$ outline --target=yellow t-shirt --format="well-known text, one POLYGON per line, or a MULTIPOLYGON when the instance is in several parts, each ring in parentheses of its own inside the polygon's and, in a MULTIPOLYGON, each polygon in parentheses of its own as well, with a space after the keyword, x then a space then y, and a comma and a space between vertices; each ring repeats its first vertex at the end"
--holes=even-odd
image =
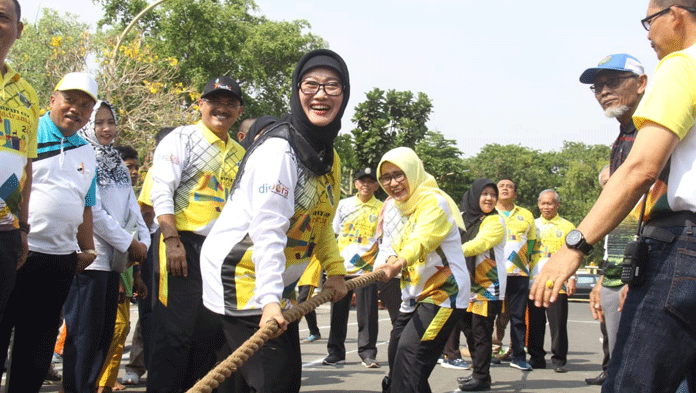
POLYGON ((684 50, 673 53, 663 58, 659 64, 649 86, 633 116, 634 123, 640 132, 647 122, 659 124, 674 133, 680 139, 670 158, 667 177, 657 180, 650 191, 647 204, 645 219, 676 211, 696 211, 696 167, 693 163, 696 159, 696 135, 693 131, 696 113, 696 44, 684 50))

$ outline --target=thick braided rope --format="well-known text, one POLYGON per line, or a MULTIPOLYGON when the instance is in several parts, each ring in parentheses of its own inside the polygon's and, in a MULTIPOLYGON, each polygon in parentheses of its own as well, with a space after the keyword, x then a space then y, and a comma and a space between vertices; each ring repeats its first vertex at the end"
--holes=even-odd
MULTIPOLYGON (((268 341, 279 334, 280 326, 272 319, 222 362, 213 369, 203 378, 196 383, 187 393, 211 393, 213 389, 217 388, 221 382, 228 378, 268 341)), ((288 323, 296 321, 322 304, 333 300, 334 289, 328 288, 304 302, 299 304, 291 309, 283 311, 283 316, 288 323)), ((385 271, 379 270, 374 272, 364 274, 346 282, 346 286, 349 291, 381 279, 385 276, 385 271)))

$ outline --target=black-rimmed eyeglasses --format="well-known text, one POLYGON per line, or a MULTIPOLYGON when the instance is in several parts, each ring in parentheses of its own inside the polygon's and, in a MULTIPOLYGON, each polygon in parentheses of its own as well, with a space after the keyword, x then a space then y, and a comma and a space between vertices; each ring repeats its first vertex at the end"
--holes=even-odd
POLYGON ((305 94, 310 95, 317 94, 320 89, 323 88, 326 94, 330 96, 340 96, 343 91, 343 87, 341 83, 332 81, 324 84, 308 80, 300 82, 299 89, 305 94))
POLYGON ((388 186, 394 179, 397 183, 401 183, 405 178, 406 177, 404 172, 398 171, 400 172, 396 172, 389 174, 385 175, 379 178, 379 182, 383 185, 388 186))
POLYGON ((651 25, 654 20, 658 17, 667 13, 673 7, 684 9, 692 13, 696 14, 696 8, 689 7, 678 5, 672 5, 653 14, 648 16, 640 21, 642 25, 647 31, 650 31, 651 25))
POLYGON ((598 94, 602 92, 605 86, 611 89, 618 87, 623 79, 633 78, 637 76, 629 73, 628 75, 618 76, 608 79, 603 82, 595 83, 589 87, 592 92, 598 94))

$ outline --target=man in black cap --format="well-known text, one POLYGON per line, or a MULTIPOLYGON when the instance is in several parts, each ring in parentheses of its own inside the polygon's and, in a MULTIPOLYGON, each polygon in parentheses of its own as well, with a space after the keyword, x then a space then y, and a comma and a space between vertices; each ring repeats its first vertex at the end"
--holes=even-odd
POLYGON ((216 359, 213 355, 217 334, 221 332, 217 318, 208 318, 208 313, 202 303, 202 279, 200 269, 200 250, 204 240, 221 212, 229 194, 245 150, 229 135, 229 131, 243 111, 243 100, 240 86, 230 77, 220 76, 208 81, 199 100, 201 120, 195 124, 176 128, 158 144, 153 158, 151 199, 161 231, 159 265, 153 267, 159 274, 157 298, 153 308, 153 349, 148 379, 148 392, 177 392, 187 390, 212 367, 216 359))
MULTIPOLYGON (((379 187, 375 172, 372 168, 367 167, 359 172, 354 184, 357 191, 356 195, 340 201, 333 222, 333 228, 337 236, 338 246, 345 265, 347 279, 372 271, 378 246, 376 236, 378 216, 383 203, 375 198, 374 194, 379 187)), ((358 326, 358 353, 364 366, 370 368, 380 367, 375 359, 377 354, 376 344, 378 332, 378 291, 377 282, 355 289, 358 326)), ((352 290, 343 299, 332 304, 330 333, 327 345, 328 355, 323 361, 323 365, 334 365, 345 361, 345 343, 349 310, 352 297, 352 290)))

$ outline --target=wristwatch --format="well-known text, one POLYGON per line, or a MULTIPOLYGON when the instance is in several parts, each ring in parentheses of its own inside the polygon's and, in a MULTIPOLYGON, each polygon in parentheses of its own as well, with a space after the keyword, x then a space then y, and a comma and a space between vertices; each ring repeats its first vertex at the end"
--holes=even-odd
POLYGON ((96 256, 98 256, 98 252, 96 250, 92 249, 84 249, 86 250, 81 250, 82 253, 88 254, 96 256))
POLYGON ((567 235, 565 239, 565 243, 569 248, 578 250, 587 256, 593 250, 593 246, 587 243, 582 233, 579 230, 575 229, 570 231, 567 235))

